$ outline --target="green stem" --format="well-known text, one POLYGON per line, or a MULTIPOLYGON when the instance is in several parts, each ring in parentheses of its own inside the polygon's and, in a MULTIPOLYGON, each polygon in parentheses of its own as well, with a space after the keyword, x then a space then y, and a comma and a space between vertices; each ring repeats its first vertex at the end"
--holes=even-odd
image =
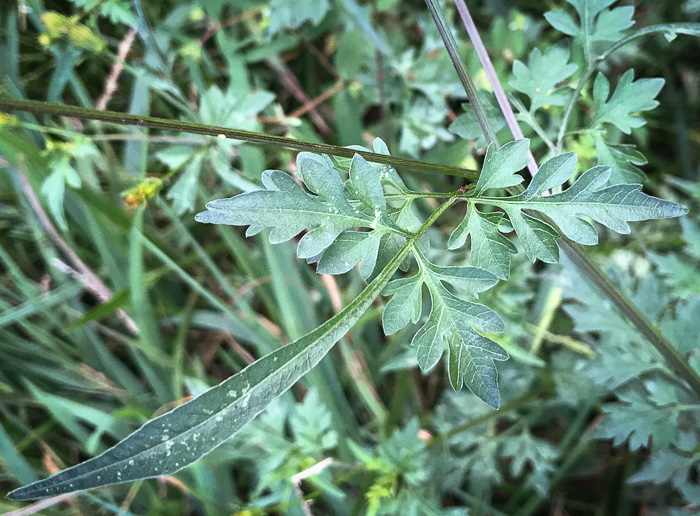
POLYGON ((601 62, 607 58, 611 54, 623 46, 634 40, 649 34, 660 32, 669 32, 694 36, 700 36, 700 23, 685 22, 679 23, 671 23, 652 25, 636 31, 630 35, 616 42, 597 57, 597 61, 601 62))
POLYGON ((547 135, 545 131, 536 119, 533 113, 526 109, 520 100, 514 95, 510 94, 508 97, 509 101, 517 108, 522 121, 528 124, 538 135, 549 148, 553 154, 557 155, 557 150, 553 142, 547 135))
POLYGON ((442 441, 448 441, 454 436, 469 430, 482 424, 496 417, 502 416, 507 412, 521 407, 538 397, 543 392, 543 388, 538 388, 533 390, 526 392, 513 400, 502 405, 499 410, 490 411, 463 424, 455 427, 446 433, 435 436, 427 444, 428 448, 431 448, 442 441))
POLYGON ((494 142, 498 147, 498 142, 495 134, 489 122, 485 111, 477 96, 476 88, 468 72, 465 64, 458 50, 456 42, 452 33, 446 23, 443 12, 436 0, 426 0, 426 3, 441 36, 444 44, 466 93, 479 123, 488 143, 494 142))
MULTIPOLYGON (((576 266, 600 289, 604 296, 608 298, 636 329, 643 336, 649 341, 664 358, 672 369, 687 382, 693 391, 700 397, 700 376, 690 365, 679 352, 661 333, 604 274, 593 262, 584 256, 580 247, 563 235, 559 244, 576 266)), ((552 224, 545 216, 545 221, 552 224)))
MULTIPOLYGON (((636 328, 657 350, 666 360, 669 366, 685 380, 696 393, 700 396, 700 375, 689 365, 672 345, 632 303, 603 273, 593 262, 586 257, 581 247, 563 235, 559 245, 577 267, 583 272, 636 328)), ((576 102, 587 81, 596 69, 596 64, 591 62, 587 59, 588 63, 580 78, 577 86, 568 103, 557 140, 557 154, 560 153, 567 124, 576 102)), ((510 195, 517 195, 524 190, 522 185, 506 189, 510 195)), ((550 218, 542 215, 542 219, 556 229, 561 236, 562 233, 550 218)), ((452 60, 458 72, 464 67, 463 62, 452 60)), ((460 195, 460 199, 468 200, 469 193, 460 195)), ((484 130, 484 134, 488 140, 492 131, 484 130)), ((429 6, 434 5, 432 0, 426 0, 429 6)), ((584 19, 584 27, 591 21, 584 19)), ((447 38, 443 34, 443 39, 447 45, 447 38)), ((587 40, 583 47, 589 46, 587 40)))
POLYGON ((246 141, 255 144, 280 146, 293 149, 327 154, 350 158, 357 154, 372 162, 407 168, 411 170, 436 173, 463 178, 472 181, 477 180, 479 175, 477 171, 452 166, 430 163, 411 159, 320 143, 305 142, 288 138, 268 135, 254 132, 196 123, 107 111, 36 101, 0 97, 0 109, 20 111, 101 121, 123 125, 134 125, 156 129, 171 130, 246 141))
POLYGON ((595 70, 596 66, 593 64, 589 63, 582 73, 575 90, 570 98, 565 110, 564 116, 563 116, 557 138, 555 154, 560 154, 562 151, 562 147, 565 134, 569 119, 578 98, 586 83, 595 70))

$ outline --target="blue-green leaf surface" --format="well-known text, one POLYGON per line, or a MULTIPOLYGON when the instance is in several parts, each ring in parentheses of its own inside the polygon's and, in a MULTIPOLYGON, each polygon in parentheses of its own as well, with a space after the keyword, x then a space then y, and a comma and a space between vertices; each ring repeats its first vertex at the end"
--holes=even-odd
POLYGON ((448 370, 453 388, 458 390, 465 384, 492 408, 498 408, 500 401, 497 383, 497 373, 493 360, 507 360, 508 355, 498 344, 480 333, 501 333, 504 329, 503 322, 497 314, 483 305, 462 299, 447 290, 444 284, 449 284, 460 292, 473 297, 493 286, 499 279, 484 269, 473 267, 441 267, 433 264, 418 252, 416 256, 421 268, 415 276, 395 280, 388 284, 383 294, 393 296, 387 304, 383 317, 383 326, 387 334, 394 333, 410 322, 417 322, 422 312, 422 286, 426 285, 430 294, 431 310, 428 319, 416 333, 412 341, 420 368, 427 371, 435 366, 443 354, 446 347, 449 351, 448 370))
POLYGON ((531 101, 530 108, 531 112, 548 105, 561 106, 565 104, 571 93, 557 88, 558 84, 567 79, 577 70, 578 66, 569 62, 570 53, 567 49, 560 47, 553 47, 543 53, 536 47, 530 54, 527 66, 517 59, 513 64, 513 79, 509 82, 513 88, 527 95, 531 101))
POLYGON ((637 113, 654 109, 658 105, 658 101, 654 100, 664 85, 664 79, 658 78, 647 78, 634 80, 634 72, 630 69, 621 77, 611 97, 610 93, 610 86, 608 81, 602 73, 598 74, 594 82, 593 93, 595 109, 594 125, 601 125, 607 123, 614 125, 625 133, 629 134, 633 128, 641 127, 646 122, 637 113))
MULTIPOLYGON (((539 259, 548 263, 555 263, 559 256, 557 243, 558 233, 550 224, 532 216, 528 211, 535 211, 547 216, 571 240, 584 245, 597 244, 598 232, 585 218, 591 219, 608 227, 617 233, 626 234, 630 232, 628 222, 681 216, 688 211, 684 206, 643 194, 640 184, 618 184, 606 186, 610 175, 610 167, 598 166, 585 172, 566 191, 548 196, 548 190, 563 183, 573 174, 576 161, 576 154, 568 153, 552 158, 543 164, 524 192, 513 197, 491 197, 484 195, 467 199, 470 204, 488 205, 503 211, 518 235, 521 244, 532 261, 539 259)), ((467 234, 471 235, 474 264, 486 268, 501 277, 507 272, 511 255, 502 251, 511 247, 497 231, 497 221, 494 216, 490 226, 483 222, 485 218, 478 210, 469 209, 466 217, 450 238, 450 247, 457 247, 464 243, 467 234), (476 216, 479 223, 471 221, 476 216)), ((486 162, 477 185, 476 192, 482 192, 489 188, 509 186, 517 183, 521 177, 515 173, 526 164, 527 140, 519 140, 501 148, 489 147, 486 162)))

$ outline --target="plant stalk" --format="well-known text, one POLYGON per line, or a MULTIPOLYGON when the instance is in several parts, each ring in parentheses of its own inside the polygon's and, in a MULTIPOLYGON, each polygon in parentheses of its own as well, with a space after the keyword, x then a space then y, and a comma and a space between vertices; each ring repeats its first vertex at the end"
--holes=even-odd
POLYGON ((241 140, 256 144, 267 145, 275 145, 297 150, 321 153, 350 158, 357 154, 372 162, 390 165, 415 171, 436 173, 464 178, 470 181, 476 181, 479 175, 478 171, 445 165, 435 164, 407 158, 386 155, 327 144, 308 142, 248 131, 208 125, 191 122, 128 114, 110 111, 102 111, 88 108, 37 101, 0 97, 0 109, 94 120, 124 125, 133 125, 157 129, 178 131, 199 134, 227 139, 241 140))
POLYGON ((426 3, 440 34, 444 44, 451 59, 470 102, 475 113, 479 124, 488 142, 498 143, 496 136, 489 122, 483 106, 477 96, 476 88, 468 72, 465 64, 460 54, 454 37, 445 20, 444 14, 436 0, 426 0, 426 3))

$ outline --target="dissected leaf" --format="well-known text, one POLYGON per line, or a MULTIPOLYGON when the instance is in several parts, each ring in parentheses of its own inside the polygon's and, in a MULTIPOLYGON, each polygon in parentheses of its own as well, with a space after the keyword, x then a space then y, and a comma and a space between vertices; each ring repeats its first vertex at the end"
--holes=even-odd
POLYGON ((604 439, 611 438, 614 445, 618 446, 628 440, 630 450, 635 450, 648 444, 651 437, 654 447, 665 447, 676 438, 678 427, 678 412, 675 405, 671 404, 661 407, 652 402, 646 393, 634 388, 619 390, 617 394, 622 403, 605 404, 603 408, 606 416, 598 427, 594 430, 592 437, 604 439))
POLYGON ((644 156, 638 151, 634 145, 624 144, 615 145, 608 142, 601 137, 597 136, 595 140, 598 159, 598 165, 609 166, 611 170, 609 184, 633 183, 643 183, 647 176, 636 166, 645 165, 647 162, 644 156))
POLYGON ((422 285, 427 285, 430 294, 431 310, 427 322, 417 331, 411 343, 415 346, 419 366, 424 370, 429 370, 438 362, 447 346, 449 351, 448 370, 452 387, 459 391, 464 383, 491 407, 498 408, 500 401, 497 384, 497 374, 493 360, 507 360, 508 355, 499 345, 478 332, 499 333, 504 329, 503 323, 498 315, 485 306, 458 298, 444 287, 446 283, 471 296, 488 289, 498 281, 494 275, 482 269, 474 267, 438 267, 419 254, 420 271, 413 277, 394 280, 386 288, 383 294, 394 296, 387 304, 383 318, 384 329, 387 334, 394 333, 410 322, 418 322, 422 306, 422 285))
POLYGON ((199 222, 249 226, 246 235, 254 235, 267 228, 272 228, 269 238, 273 244, 289 240, 305 229, 312 229, 299 242, 297 254, 301 258, 315 257, 321 254, 344 230, 358 226, 370 228, 375 224, 374 218, 361 212, 349 204, 346 198, 345 188, 339 175, 328 159, 301 152, 298 159, 299 175, 313 194, 304 192, 291 176, 281 171, 264 171, 262 178, 266 190, 244 193, 232 198, 213 201, 207 204, 207 211, 198 214, 196 218, 199 222))
MULTIPOLYGON (((575 154, 569 153, 552 158, 544 163, 525 191, 519 195, 507 198, 481 197, 470 202, 492 205, 501 209, 506 213, 530 259, 553 263, 558 260, 557 233, 550 225, 527 214, 524 210, 536 211, 548 216, 567 237, 580 244, 591 245, 597 243, 598 235, 593 226, 581 217, 588 217, 621 234, 627 234, 630 230, 628 222, 680 216, 688 212, 684 206, 649 196, 641 192, 641 185, 619 184, 603 188, 610 175, 609 167, 595 167, 582 174, 570 188, 556 195, 541 196, 549 189, 560 184, 573 173, 576 161, 575 154)), ((509 166, 512 161, 520 165, 526 161, 527 145, 522 145, 504 159, 494 159, 500 166, 496 168, 485 166, 478 181, 488 185, 515 184, 517 176, 513 174, 515 167, 509 166)), ((493 153, 498 158, 505 147, 493 153)))
POLYGON ((559 451, 553 446, 545 441, 535 438, 527 430, 517 436, 504 439, 502 456, 512 457, 510 468, 511 475, 516 478, 520 477, 525 471, 528 464, 532 471, 526 475, 525 484, 535 490, 542 496, 546 496, 548 492, 550 475, 556 470, 556 461, 559 457, 559 451))
POLYGON ((572 92, 562 91, 556 87, 559 83, 569 78, 577 70, 578 66, 569 62, 570 53, 567 49, 560 47, 553 47, 543 53, 536 47, 530 54, 527 66, 517 59, 513 64, 513 78, 509 84, 518 91, 527 95, 531 100, 530 108, 531 112, 548 105, 561 106, 565 104, 572 92))
POLYGON ((628 6, 606 9, 617 0, 567 0, 575 9, 581 23, 576 23, 570 15, 564 11, 552 11, 545 13, 545 18, 554 28, 566 34, 581 39, 587 58, 591 61, 601 52, 612 43, 624 37, 624 31, 634 24, 632 18, 634 7, 628 6))
POLYGON ((643 126, 645 122, 643 118, 635 113, 653 109, 658 105, 658 101, 654 100, 663 86, 665 81, 661 78, 641 79, 634 81, 634 72, 630 69, 621 77, 611 97, 609 97, 610 86, 608 81, 602 73, 598 74, 594 82, 593 93, 595 109, 594 125, 601 125, 605 123, 613 124, 626 134, 630 133, 631 129, 643 126))
POLYGON ((470 203, 464 218, 451 234, 448 241, 448 249, 455 249, 464 245, 468 236, 471 236, 470 259, 472 265, 485 269, 493 273, 500 279, 507 279, 510 272, 511 255, 517 252, 515 245, 499 231, 504 219, 503 214, 497 212, 485 213, 480 212, 474 204, 470 203))

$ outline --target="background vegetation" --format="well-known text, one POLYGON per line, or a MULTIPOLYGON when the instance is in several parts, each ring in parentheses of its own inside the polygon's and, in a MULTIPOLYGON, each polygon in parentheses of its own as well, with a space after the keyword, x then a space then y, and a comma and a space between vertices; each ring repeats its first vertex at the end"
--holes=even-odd
MULTIPOLYGON (((494 337, 512 356, 498 365, 502 408, 495 412, 466 390, 452 392, 444 367, 420 374, 409 330, 385 338, 381 325, 381 298, 321 364, 231 441, 179 474, 53 499, 37 509, 43 514, 679 514, 694 514, 700 507, 700 399, 566 259, 557 265, 531 264, 522 252, 514 256, 510 278, 479 298, 503 316, 507 332, 494 337)), ((295 242, 271 245, 264 234, 247 239, 239 228, 197 224, 193 216, 210 200, 257 188, 263 169, 294 170, 296 150, 63 117, 0 113, 0 490, 1 494, 100 453, 148 420, 237 372, 255 359, 312 330, 354 299, 366 284, 356 270, 340 277, 321 276, 294 255, 295 242)), ((317 142, 368 146, 380 135, 394 155, 479 170, 485 149, 478 126, 464 114, 465 94, 428 11, 421 1, 355 0, 152 2, 113 0, 23 1, 2 7, 0 23, 0 95, 206 123, 317 142)), ((642 180, 636 166, 644 165, 645 192, 689 206, 687 218, 635 223, 631 237, 599 229, 601 243, 587 252, 699 373, 700 237, 698 164, 700 160, 698 39, 652 35, 625 47, 605 63, 605 74, 614 83, 632 66, 636 77, 664 77, 659 105, 629 137, 613 132, 610 141, 636 145, 648 162, 626 146, 617 173, 642 180)), ((497 72, 509 92, 515 60, 526 62, 533 48, 550 49, 564 40, 544 19, 547 2, 498 2, 469 5, 497 72)), ((699 21, 700 3, 648 1, 634 3, 636 26, 675 21, 699 21)), ((578 172, 599 163, 596 135, 585 131, 569 134, 564 148, 578 153, 578 172)), ((417 190, 452 191, 464 184, 458 178, 399 169, 405 182, 417 190)), ((461 52, 481 89, 489 86, 463 30, 455 30, 461 52)), ((590 91, 584 89, 582 106, 573 113, 570 129, 583 128, 595 106, 590 91)), ((552 104, 536 115, 545 133, 556 135, 555 116, 564 108, 552 104)), ((428 234, 435 241, 448 235, 463 215, 455 210, 428 234)), ((538 161, 548 153, 545 142, 523 123, 538 161)), ((436 208, 434 199, 415 203, 425 217, 436 208)), ((25 505, 2 499, 0 510, 7 512, 25 505)), ((583 69, 581 50, 573 45, 571 60, 583 69)), ((446 5, 449 20, 457 20, 452 3, 446 5)))

